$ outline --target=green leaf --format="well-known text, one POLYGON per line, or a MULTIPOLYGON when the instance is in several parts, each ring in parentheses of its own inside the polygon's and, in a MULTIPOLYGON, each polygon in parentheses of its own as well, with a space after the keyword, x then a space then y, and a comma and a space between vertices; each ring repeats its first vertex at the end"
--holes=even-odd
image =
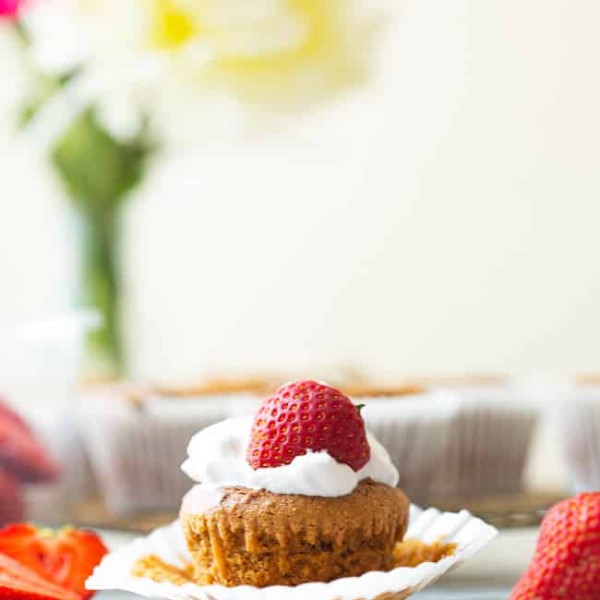
POLYGON ((144 169, 151 150, 150 146, 143 140, 144 136, 127 143, 117 141, 99 124, 92 107, 79 116, 59 140, 52 152, 52 160, 71 199, 81 211, 98 216, 109 215, 115 211, 130 191, 136 187, 144 175, 144 169))

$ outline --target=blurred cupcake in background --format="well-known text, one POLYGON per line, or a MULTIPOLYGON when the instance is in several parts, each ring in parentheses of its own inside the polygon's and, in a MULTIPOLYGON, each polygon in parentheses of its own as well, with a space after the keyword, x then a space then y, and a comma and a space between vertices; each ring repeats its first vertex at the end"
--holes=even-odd
POLYGON ((244 376, 223 375, 205 378, 186 385, 150 385, 124 383, 89 389, 79 408, 79 427, 98 487, 105 503, 112 514, 125 515, 140 511, 167 511, 176 509, 182 496, 188 489, 190 484, 179 468, 186 455, 188 440, 200 430, 226 418, 254 414, 259 401, 290 378, 286 375, 269 374, 244 376))
POLYGON ((394 462, 401 469, 402 485, 412 497, 421 502, 442 497, 473 498, 491 495, 520 493, 525 487, 525 477, 532 441, 540 415, 536 403, 500 378, 465 377, 448 379, 424 379, 414 384, 416 390, 430 382, 431 391, 410 395, 352 396, 356 402, 366 404, 364 415, 368 426, 387 448, 394 462))
MULTIPOLYGON (((539 415, 534 403, 528 403, 512 387, 477 378, 455 380, 453 385, 425 388, 424 382, 407 381, 391 386, 384 386, 353 374, 339 377, 334 385, 350 396, 356 404, 365 404, 363 415, 368 427, 387 449, 400 472, 402 487, 419 503, 442 497, 476 497, 497 494, 513 494, 521 491, 531 441, 539 415)), ((190 485, 178 467, 185 457, 188 440, 198 431, 223 419, 254 414, 259 401, 292 377, 284 375, 209 378, 187 386, 145 386, 124 384, 96 390, 88 394, 81 406, 79 418, 82 435, 102 495, 112 514, 123 515, 139 511, 167 511, 175 509, 190 485)), ((331 382, 324 371, 321 379, 331 382)))
POLYGON ((555 425, 560 437, 562 447, 567 464, 570 483, 576 492, 595 491, 600 490, 600 378, 596 379, 586 376, 586 378, 577 378, 575 388, 571 390, 570 394, 565 394, 556 412, 555 425))
POLYGON ((439 471, 438 465, 448 447, 450 430, 449 426, 456 411, 456 406, 453 401, 449 401, 441 394, 429 394, 393 396, 351 396, 355 403, 364 404, 362 414, 369 430, 386 448, 401 477, 400 484, 413 501, 424 502, 433 495, 435 481, 439 471))
POLYGON ((573 378, 573 384, 578 387, 584 388, 600 388, 600 373, 594 372, 590 372, 586 373, 581 373, 577 375, 573 378))
POLYGON ((182 494, 189 488, 189 483, 178 467, 186 455, 187 443, 194 433, 227 417, 226 405, 219 395, 211 396, 165 395, 153 389, 127 385, 118 385, 92 391, 86 394, 79 411, 79 422, 82 435, 101 494, 109 510, 116 515, 124 515, 139 511, 168 511, 176 507, 182 494))
POLYGON ((502 388, 510 384, 510 379, 505 375, 495 373, 464 373, 462 374, 440 376, 432 376, 416 378, 412 380, 414 385, 418 385, 428 389, 474 390, 485 389, 493 389, 502 388))
POLYGON ((415 382, 409 381, 395 385, 379 385, 362 380, 356 380, 345 383, 341 383, 339 387, 342 392, 352 397, 365 398, 365 399, 374 398, 386 398, 390 399, 416 395, 424 393, 427 389, 425 385, 415 382))
POLYGON ((270 375, 265 375, 261 376, 235 377, 216 376, 202 380, 195 384, 191 384, 186 386, 178 386, 158 385, 153 389, 158 396, 176 398, 195 398, 208 397, 217 395, 236 394, 255 394, 259 395, 266 394, 273 390, 279 385, 282 380, 282 376, 270 375))
POLYGON ((111 513, 120 516, 142 511, 169 511, 177 509, 182 495, 190 488, 189 481, 178 468, 185 458, 189 439, 200 430, 226 418, 254 413, 259 400, 279 385, 284 377, 275 375, 255 375, 251 376, 222 376, 208 377, 186 385, 123 383, 92 388, 85 393, 78 412, 79 428, 101 496, 111 513))
POLYGON ((449 395, 455 402, 456 410, 450 421, 446 449, 438 466, 439 470, 433 486, 434 496, 473 497, 492 495, 517 494, 525 490, 525 476, 533 438, 539 419, 539 412, 536 406, 514 389, 472 389, 453 392, 449 395))

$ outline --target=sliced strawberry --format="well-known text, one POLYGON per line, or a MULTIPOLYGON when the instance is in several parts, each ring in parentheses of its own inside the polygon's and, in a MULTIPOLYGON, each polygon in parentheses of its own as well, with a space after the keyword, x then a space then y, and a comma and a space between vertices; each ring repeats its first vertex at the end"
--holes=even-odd
POLYGON ((59 588, 51 589, 39 586, 31 582, 14 579, 9 575, 0 572, 0 600, 80 600, 79 596, 73 593, 68 590, 59 588))
POLYGON ((107 548, 99 537, 90 531, 65 528, 56 532, 40 529, 28 524, 9 525, 0 531, 0 552, 26 566, 48 580, 75 592, 82 598, 89 598, 94 594, 85 588, 85 582, 107 552, 107 548))
POLYGON ((53 595, 43 592, 34 586, 10 580, 4 581, 4 578, 0 574, 0 600, 67 600, 65 596, 61 596, 53 595))
POLYGON ((0 554, 0 600, 80 600, 79 596, 73 592, 63 588, 48 581, 29 568, 6 556, 0 554))
POLYGON ((13 473, 23 482, 43 482, 55 480, 59 474, 59 467, 24 420, 4 402, 0 398, 0 465, 13 473))
POLYGON ((0 525, 20 521, 24 518, 25 506, 21 484, 13 474, 0 467, 0 525))

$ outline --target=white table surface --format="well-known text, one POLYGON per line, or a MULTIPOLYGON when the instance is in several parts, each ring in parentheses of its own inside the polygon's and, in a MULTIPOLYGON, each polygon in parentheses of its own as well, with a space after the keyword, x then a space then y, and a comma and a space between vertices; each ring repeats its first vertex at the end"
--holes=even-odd
MULTIPOLYGON (((537 534, 537 529, 516 529, 502 531, 497 539, 459 569, 443 578, 439 583, 414 596, 415 600, 507 600, 510 590, 526 567, 534 550, 537 534)), ((115 549, 131 540, 131 534, 110 533, 103 535, 110 548, 115 549)), ((97 600, 133 600, 138 597, 122 592, 107 592, 97 595, 97 600)))

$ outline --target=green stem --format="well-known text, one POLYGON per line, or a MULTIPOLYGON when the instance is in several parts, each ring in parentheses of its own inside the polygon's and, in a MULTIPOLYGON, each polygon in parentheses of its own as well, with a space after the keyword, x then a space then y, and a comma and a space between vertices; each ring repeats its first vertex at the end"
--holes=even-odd
POLYGON ((21 45, 23 49, 27 48, 29 44, 29 40, 26 32, 23 26, 19 21, 14 22, 14 30, 15 36, 21 45))
POLYGON ((88 350, 93 366, 93 370, 97 375, 108 376, 121 376, 124 371, 124 363, 123 348, 120 333, 120 316, 119 253, 119 211, 115 209, 101 213, 81 211, 82 232, 81 275, 81 299, 84 305, 96 309, 102 318, 102 322, 99 328, 90 334, 88 341, 88 350))

